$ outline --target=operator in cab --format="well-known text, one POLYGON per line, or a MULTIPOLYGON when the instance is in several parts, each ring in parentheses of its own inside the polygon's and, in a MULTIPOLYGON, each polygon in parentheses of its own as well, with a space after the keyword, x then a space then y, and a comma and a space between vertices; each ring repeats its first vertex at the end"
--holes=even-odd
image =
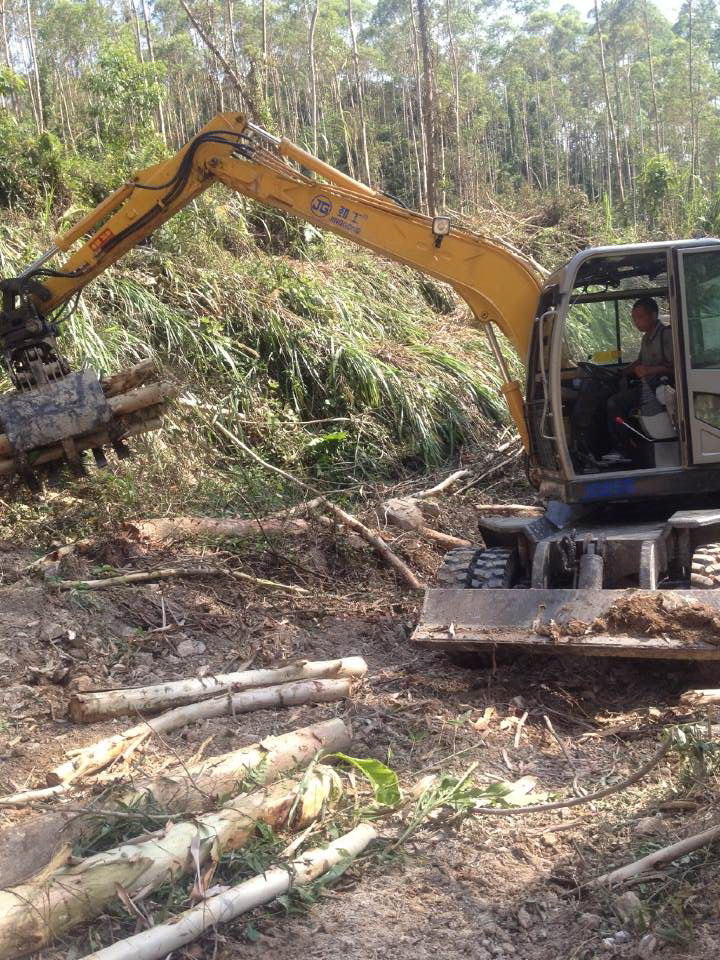
POLYGON ((660 320, 658 302, 651 297, 642 297, 634 303, 631 314, 635 326, 643 334, 638 358, 623 370, 624 377, 636 377, 638 382, 627 386, 608 398, 607 405, 608 430, 616 446, 622 449, 626 438, 623 427, 617 423, 617 418, 624 420, 641 405, 643 382, 654 391, 663 377, 674 385, 673 341, 671 328, 660 320))

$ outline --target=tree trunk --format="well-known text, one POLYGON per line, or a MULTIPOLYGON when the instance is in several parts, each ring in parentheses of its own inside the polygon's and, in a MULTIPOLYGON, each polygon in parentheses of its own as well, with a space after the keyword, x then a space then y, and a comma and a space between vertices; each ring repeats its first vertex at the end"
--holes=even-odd
POLYGON ((454 113, 455 155, 456 186, 458 205, 461 214, 464 209, 464 193, 462 177, 460 107, 460 86, 459 63, 457 48, 451 22, 451 0, 446 0, 446 23, 453 70, 453 103, 454 113))
POLYGON ((653 107, 653 112, 655 139, 655 146, 656 152, 659 156, 662 150, 661 141, 661 134, 660 119, 657 96, 657 87, 655 77, 654 61, 649 23, 648 10, 648 0, 644 0, 643 5, 643 17, 645 38, 646 42, 653 107))
POLYGON ((426 142, 427 166, 427 181, 426 194, 429 216, 435 216, 437 204, 436 194, 435 123, 434 88, 427 4, 427 0, 417 0, 418 18, 418 28, 422 57, 422 105, 426 142))
POLYGON ((428 168, 427 141, 423 107, 423 89, 422 74, 420 62, 420 45, 415 15, 414 0, 409 0, 414 49, 414 64, 416 95, 416 107, 418 119, 421 165, 421 204, 427 212, 428 208, 428 168))
POLYGON ((38 133, 42 133, 45 127, 44 110, 40 80, 39 69, 37 58, 32 13, 30 0, 26 0, 26 14, 28 33, 28 41, 35 92, 34 100, 36 107, 36 115, 35 117, 38 133))
POLYGON ((319 4, 320 0, 315 0, 311 15, 308 32, 308 48, 310 79, 311 101, 312 152, 317 156, 318 150, 318 112, 317 79, 315 57, 315 34, 317 19, 319 12, 319 4))
POLYGON ((695 196, 696 178, 698 174, 698 128, 694 76, 695 69, 694 64, 694 33, 693 10, 693 0, 687 0, 688 22, 688 75, 690 106, 691 143, 691 181, 690 188, 691 196, 695 196))
MULTIPOLYGON (((210 33, 202 24, 191 8, 186 0, 179 0, 197 34, 216 59, 220 63, 235 86, 239 94, 245 102, 248 112, 256 122, 259 118, 259 113, 254 97, 248 89, 245 83, 224 56, 210 33)), ((220 97, 222 100, 222 88, 220 87, 220 97)))
POLYGON ((360 120, 360 137, 361 155, 364 172, 365 182, 369 185, 371 181, 371 176, 367 140, 367 127, 362 83, 360 72, 359 59, 353 14, 352 0, 347 0, 348 19, 353 59, 354 74, 360 120))
POLYGON ((220 811, 170 825, 158 835, 142 841, 131 842, 88 858, 76 865, 62 868, 44 882, 29 882, 18 888, 0 891, 0 960, 5 960, 36 951, 80 923, 93 919, 118 899, 118 890, 131 899, 147 894, 195 869, 199 869, 223 852, 242 848, 254 836, 258 823, 264 823, 275 829, 296 828, 313 821, 325 806, 339 796, 341 789, 339 778, 331 769, 318 765, 311 773, 239 797, 222 807, 220 811))

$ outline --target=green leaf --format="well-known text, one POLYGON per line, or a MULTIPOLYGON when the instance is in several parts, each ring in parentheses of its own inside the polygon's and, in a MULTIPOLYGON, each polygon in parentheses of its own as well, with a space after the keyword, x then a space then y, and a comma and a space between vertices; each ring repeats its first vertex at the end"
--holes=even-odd
POLYGON ((525 776, 513 782, 502 781, 491 784, 481 790, 483 797, 504 806, 522 806, 542 802, 547 799, 547 792, 535 792, 536 778, 529 776, 525 776))
POLYGON ((354 758, 342 753, 336 753, 337 757, 345 761, 363 773, 370 782, 373 789, 375 800, 382 805, 395 806, 401 802, 402 796, 396 772, 378 760, 369 758, 354 758))

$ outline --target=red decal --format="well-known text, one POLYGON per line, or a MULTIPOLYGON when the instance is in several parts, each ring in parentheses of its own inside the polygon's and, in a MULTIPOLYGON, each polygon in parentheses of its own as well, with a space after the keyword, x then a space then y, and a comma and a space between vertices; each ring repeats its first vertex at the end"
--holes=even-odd
POLYGON ((102 249, 114 235, 112 231, 106 228, 99 233, 89 244, 91 250, 96 253, 102 249))

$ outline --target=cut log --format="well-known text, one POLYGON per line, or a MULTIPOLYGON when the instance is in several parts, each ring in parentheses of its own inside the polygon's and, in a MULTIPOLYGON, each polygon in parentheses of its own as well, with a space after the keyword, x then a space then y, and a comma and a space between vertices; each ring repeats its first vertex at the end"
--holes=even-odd
POLYGON ((461 469, 451 474, 442 481, 431 487, 417 492, 411 495, 416 499, 426 499, 445 492, 450 489, 460 481, 471 475, 470 469, 461 469))
MULTIPOLYGON (((119 416, 125 416, 152 407, 156 407, 166 402, 176 395, 177 389, 170 383, 163 382, 148 385, 130 392, 114 396, 110 399, 108 404, 114 415, 119 416)), ((13 454, 13 448, 6 434, 0 434, 0 458, 10 458, 13 454)))
MULTIPOLYGON (((276 737, 269 737, 258 743, 225 754, 207 758, 196 764, 175 768, 155 778, 141 781, 113 792, 98 802, 104 811, 118 809, 121 814, 129 808, 143 809, 150 801, 155 809, 174 814, 204 812, 215 807, 220 798, 226 799, 238 793, 250 772, 254 786, 269 784, 307 764, 319 755, 347 750, 351 742, 351 732, 341 719, 333 719, 276 737)), ((97 829, 97 814, 93 812, 91 803, 88 815, 84 816, 63 812, 62 805, 56 805, 50 813, 7 828, 0 833, 0 882, 4 887, 18 884, 45 867, 56 853, 59 840, 64 844, 74 844, 97 829)))
POLYGON ((308 513, 322 501, 322 497, 317 497, 296 506, 280 510, 261 518, 251 519, 236 517, 226 517, 222 518, 179 516, 126 522, 123 526, 135 533, 153 540, 176 539, 207 535, 247 537, 280 534, 292 535, 306 533, 309 527, 303 520, 292 523, 288 522, 308 513))
POLYGON ((207 899, 166 923, 155 926, 86 956, 83 960, 160 960, 196 940, 207 930, 234 919, 252 909, 267 903, 297 886, 307 884, 339 864, 355 858, 378 836, 375 828, 364 822, 323 849, 308 851, 287 865, 267 870, 262 874, 207 899))
MULTIPOLYGON (((162 421, 159 415, 161 410, 154 407, 127 415, 121 419, 119 436, 111 438, 107 431, 101 430, 75 439, 75 446, 78 451, 109 445, 114 439, 123 439, 140 434, 148 433, 161 428, 162 421)), ((65 452, 62 446, 58 445, 42 448, 37 455, 31 458, 31 467, 35 467, 52 461, 65 459, 65 452)), ((16 472, 16 465, 14 459, 0 459, 0 476, 9 476, 16 472)))
POLYGON ((335 660, 321 661, 300 661, 272 669, 250 670, 227 674, 167 682, 145 686, 74 693, 69 700, 69 715, 75 722, 88 723, 104 718, 153 712, 204 700, 225 692, 237 693, 246 690, 302 680, 357 677, 366 676, 367 664, 363 658, 354 656, 335 660))
POLYGON ((473 506, 475 510, 480 513, 507 516, 517 515, 518 516, 539 516, 543 514, 543 508, 539 506, 522 504, 481 504, 473 506))
POLYGON ((426 526, 421 526, 419 530, 420 535, 431 542, 436 544, 444 549, 451 549, 455 547, 467 547, 471 546, 471 541, 451 535, 426 526))
POLYGON ((115 415, 126 415, 148 407, 154 406, 174 398, 177 394, 177 388, 169 382, 151 383, 128 392, 122 393, 109 399, 109 406, 115 415))
POLYGON ((40 883, 30 882, 0 893, 0 960, 7 960, 38 950, 79 923, 93 919, 118 899, 118 891, 130 898, 145 896, 165 883, 177 880, 197 863, 200 867, 223 852, 240 848, 253 836, 258 823, 266 823, 276 830, 299 827, 314 820, 329 802, 333 802, 341 793, 340 779, 330 768, 318 765, 312 772, 239 797, 224 806, 220 811, 168 826, 160 836, 128 843, 91 857, 76 865, 62 868, 40 883))
POLYGON ((684 706, 695 708, 720 704, 720 689, 694 689, 684 692, 680 698, 680 704, 684 706))
POLYGON ((268 518, 251 520, 234 517, 222 518, 180 516, 128 522, 123 524, 124 528, 151 540, 174 540, 199 536, 243 537, 290 536, 306 534, 310 528, 305 520, 293 518, 268 518))
POLYGON ((303 681, 221 696, 169 710, 159 716, 141 723, 120 734, 108 737, 87 748, 80 749, 67 761, 48 773, 47 780, 50 785, 70 783, 82 777, 97 773, 119 757, 127 757, 140 747, 153 734, 164 734, 199 720, 263 709, 272 709, 314 702, 333 702, 348 697, 350 690, 350 681, 346 679, 303 681))
POLYGON ((101 379, 101 384, 103 391, 108 398, 124 393, 156 379, 158 375, 158 368, 155 361, 147 359, 140 362, 132 367, 101 379))

